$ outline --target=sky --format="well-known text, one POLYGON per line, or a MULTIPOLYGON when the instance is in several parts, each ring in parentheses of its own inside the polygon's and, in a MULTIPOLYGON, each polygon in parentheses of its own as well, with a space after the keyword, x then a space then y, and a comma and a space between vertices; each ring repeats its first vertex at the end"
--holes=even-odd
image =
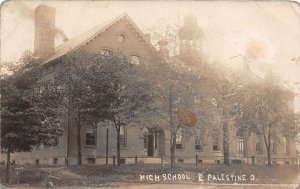
MULTIPOLYGON (((1 60, 6 61, 16 61, 24 51, 33 49, 34 25, 33 15, 35 7, 42 3, 52 6, 56 8, 56 26, 63 31, 70 38, 74 37, 103 22, 126 12, 143 32, 151 32, 151 28, 159 22, 162 18, 166 20, 171 24, 182 25, 184 16, 192 14, 197 17, 197 22, 203 33, 202 42, 203 48, 203 52, 209 61, 229 65, 238 69, 246 62, 255 75, 262 75, 270 69, 271 69, 284 80, 289 88, 290 88, 297 94, 295 102, 295 110, 300 112, 300 59, 297 61, 291 59, 300 57, 300 7, 296 2, 280 1, 204 1, 197 2, 195 1, 43 1, 8 1, 1 5, 1 60)), ((58 40, 57 45, 62 42, 58 40)))

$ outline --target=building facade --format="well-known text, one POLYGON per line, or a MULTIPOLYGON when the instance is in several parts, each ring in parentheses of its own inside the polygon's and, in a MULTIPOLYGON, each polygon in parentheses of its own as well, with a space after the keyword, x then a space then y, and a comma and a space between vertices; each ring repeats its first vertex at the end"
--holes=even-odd
MULTIPOLYGON (((103 23, 80 35, 63 43, 62 45, 55 47, 55 9, 45 5, 41 5, 36 8, 35 15, 35 39, 34 43, 36 55, 44 60, 43 67, 43 76, 42 80, 50 80, 54 77, 56 70, 59 70, 63 59, 68 53, 77 50, 84 50, 89 52, 105 54, 114 51, 120 52, 129 58, 131 63, 148 65, 159 64, 162 54, 166 55, 164 45, 166 44, 162 43, 161 52, 155 49, 151 42, 148 34, 143 34, 130 17, 125 13, 110 21, 103 23)), ((149 128, 130 128, 121 128, 121 156, 124 163, 134 163, 137 157, 138 162, 160 163, 163 156, 165 163, 168 163, 170 158, 170 131, 168 130, 149 128)), ((223 136, 222 132, 207 125, 205 131, 197 136, 190 136, 185 129, 179 129, 177 133, 176 142, 176 161, 179 163, 195 163, 196 155, 198 163, 223 163, 223 136)), ((69 116, 68 120, 63 120, 64 128, 64 135, 58 138, 55 146, 46 148, 42 146, 38 147, 31 152, 15 153, 11 155, 11 160, 18 164, 45 164, 54 165, 77 164, 77 131, 74 120, 69 116)), ((81 134, 83 160, 83 164, 102 164, 106 161, 105 157, 108 156, 110 165, 114 159, 110 158, 117 154, 116 131, 114 127, 99 127, 95 128, 83 127, 81 134)), ((230 152, 230 157, 231 163, 248 163, 263 164, 267 162, 266 148, 262 137, 254 134, 246 136, 235 127, 234 119, 228 122, 230 134, 229 138, 230 152)), ((190 16, 185 19, 185 24, 179 33, 180 43, 180 51, 187 56, 197 49, 201 48, 201 32, 194 17, 190 16)), ((272 138, 272 148, 273 162, 280 164, 292 164, 296 163, 295 142, 293 138, 283 135, 272 138)))

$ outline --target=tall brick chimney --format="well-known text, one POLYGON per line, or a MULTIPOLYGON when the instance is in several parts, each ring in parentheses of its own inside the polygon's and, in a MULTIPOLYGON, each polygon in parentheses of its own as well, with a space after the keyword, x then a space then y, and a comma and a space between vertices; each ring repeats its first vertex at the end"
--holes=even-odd
POLYGON ((48 6, 43 4, 38 6, 35 10, 35 29, 34 50, 34 54, 40 58, 45 59, 49 57, 54 54, 55 50, 55 15, 56 11, 54 7, 52 7, 48 6))

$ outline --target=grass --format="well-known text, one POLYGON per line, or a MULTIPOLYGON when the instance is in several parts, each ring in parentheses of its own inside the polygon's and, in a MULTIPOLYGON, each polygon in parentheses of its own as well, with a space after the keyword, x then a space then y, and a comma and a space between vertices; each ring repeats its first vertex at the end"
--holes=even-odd
MULTIPOLYGON (((254 174, 257 180, 249 182, 242 182, 245 183, 281 184, 299 184, 300 180, 300 166, 284 165, 271 167, 259 165, 231 165, 229 166, 220 164, 216 165, 199 165, 196 167, 193 165, 179 165, 175 168, 165 167, 161 167, 160 165, 150 164, 137 164, 135 165, 122 165, 117 167, 101 165, 87 165, 53 168, 55 167, 39 167, 31 166, 23 167, 23 170, 19 171, 19 175, 17 178, 17 166, 12 167, 11 176, 11 186, 18 183, 21 184, 27 184, 33 187, 45 187, 50 181, 55 186, 87 186, 91 187, 96 186, 113 186, 119 183, 117 182, 146 183, 150 183, 154 181, 139 181, 139 175, 142 174, 148 175, 153 174, 160 175, 165 173, 176 174, 187 174, 194 179, 185 182, 197 182, 197 173, 210 174, 231 174, 238 175, 242 174, 249 175, 254 174)), ((0 179, 3 184, 5 180, 5 166, 0 167, 0 179)))

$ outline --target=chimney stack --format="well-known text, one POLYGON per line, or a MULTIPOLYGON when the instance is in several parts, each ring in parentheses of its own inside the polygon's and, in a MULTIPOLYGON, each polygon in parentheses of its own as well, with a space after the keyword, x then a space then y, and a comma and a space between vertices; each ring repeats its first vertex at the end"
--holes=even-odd
POLYGON ((38 6, 35 10, 35 29, 34 50, 34 54, 40 58, 45 59, 49 57, 55 53, 55 15, 56 11, 54 7, 52 7, 48 6, 43 4, 38 6))

